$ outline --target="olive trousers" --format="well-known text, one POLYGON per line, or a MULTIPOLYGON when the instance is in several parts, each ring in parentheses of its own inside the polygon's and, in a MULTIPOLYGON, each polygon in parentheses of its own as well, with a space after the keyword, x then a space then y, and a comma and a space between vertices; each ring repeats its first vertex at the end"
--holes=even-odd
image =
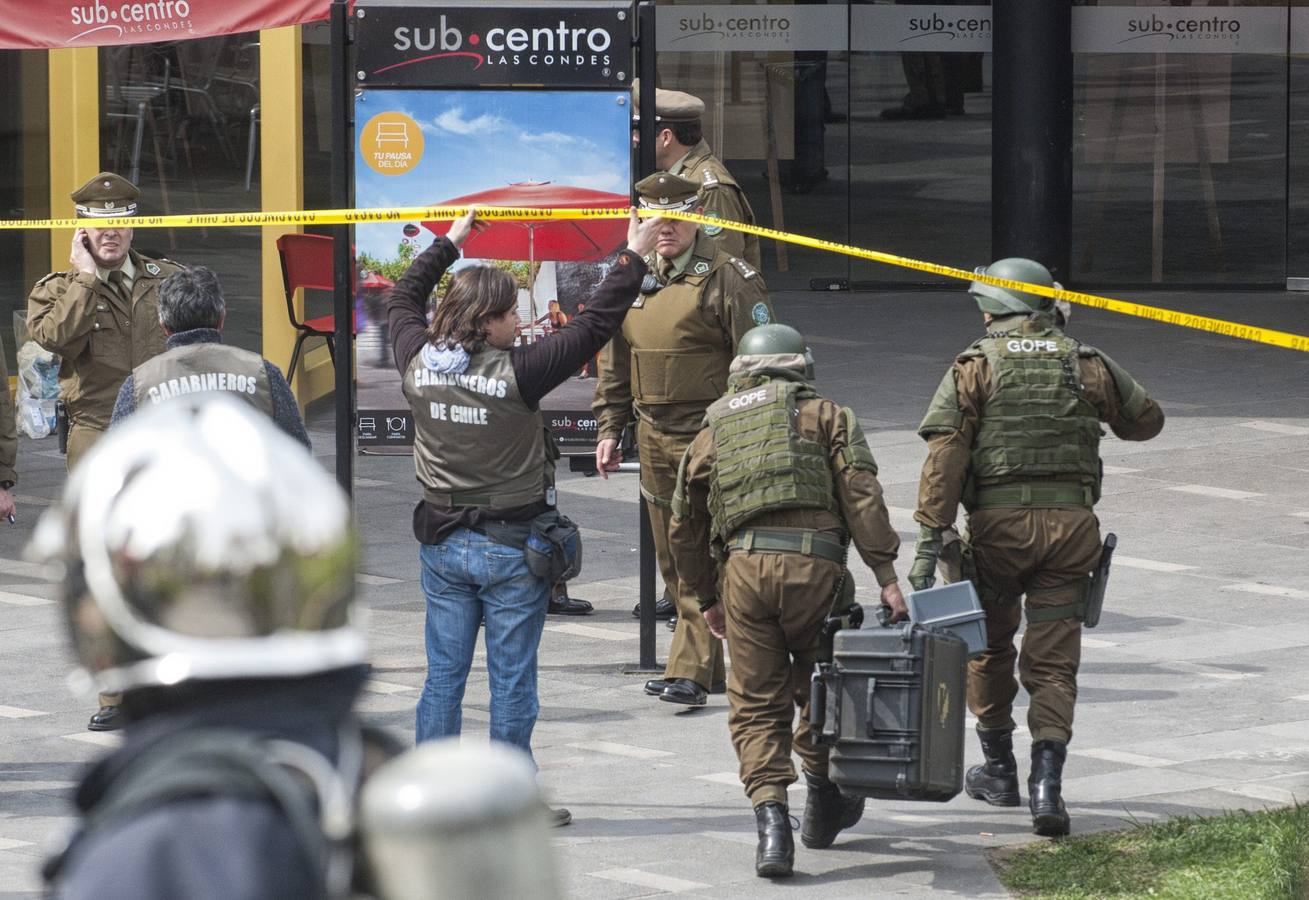
POLYGON ((700 611, 698 601, 683 588, 678 577, 675 560, 669 545, 669 529, 671 518, 671 502, 681 459, 695 435, 660 432, 643 421, 638 424, 637 435, 640 458, 640 475, 641 489, 646 498, 658 563, 665 584, 676 606, 678 619, 665 670, 665 678, 690 679, 706 689, 724 679, 722 643, 711 635, 700 611))
POLYGON ((974 511, 969 518, 970 539, 976 564, 980 599, 986 613, 988 649, 968 663, 968 705, 983 730, 1013 730, 1012 706, 1019 686, 1013 671, 1016 659, 1020 682, 1031 697, 1027 718, 1032 741, 1055 740, 1067 743, 1071 739, 1081 645, 1081 620, 1075 616, 1028 622, 1019 651, 1013 641, 1023 618, 1023 600, 1029 613, 1076 602, 1083 596, 1088 576, 1099 560, 1101 546, 1098 521, 1091 510, 1078 508, 989 508, 974 511))
POLYGON ((842 567, 829 560, 792 553, 732 551, 725 564, 723 600, 725 604, 727 640, 732 662, 728 687, 730 736, 739 761, 741 781, 753 807, 772 800, 787 805, 787 787, 797 780, 791 751, 799 755, 806 771, 826 778, 829 748, 813 744, 808 719, 810 677, 820 651, 820 635, 842 567))
MULTIPOLYGON (((100 438, 104 436, 106 431, 72 421, 70 428, 67 444, 66 463, 67 470, 71 473, 83 457, 100 438)), ((99 696, 99 702, 101 706, 116 706, 120 704, 122 699, 122 694, 111 694, 102 692, 99 696)))

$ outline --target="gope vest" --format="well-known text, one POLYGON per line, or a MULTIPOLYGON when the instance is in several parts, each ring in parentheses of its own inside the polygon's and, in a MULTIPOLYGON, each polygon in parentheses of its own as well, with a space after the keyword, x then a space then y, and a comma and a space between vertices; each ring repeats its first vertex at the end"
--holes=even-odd
POLYGON ((738 529, 763 512, 797 508, 822 509, 839 515, 827 447, 801 436, 793 425, 797 399, 817 396, 807 384, 776 380, 721 398, 709 406, 705 417, 713 432, 716 462, 713 472, 708 501, 713 537, 725 543, 738 529))
POLYGON ((1097 410, 1084 396, 1080 374, 1079 343, 1054 329, 1038 329, 989 335, 974 344, 970 352, 984 354, 990 367, 992 390, 982 410, 981 423, 972 448, 972 474, 974 478, 1078 476, 1077 480, 1091 487, 1095 498, 1099 496, 1100 464, 1098 449, 1101 433, 1097 410))

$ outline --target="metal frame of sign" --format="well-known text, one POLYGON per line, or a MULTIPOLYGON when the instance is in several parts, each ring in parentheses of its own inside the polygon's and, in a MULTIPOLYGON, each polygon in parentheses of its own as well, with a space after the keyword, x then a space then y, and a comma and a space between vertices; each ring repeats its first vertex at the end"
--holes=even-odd
MULTIPOLYGON (((333 201, 339 208, 352 205, 354 129, 350 98, 357 87, 494 89, 530 87, 611 89, 631 83, 633 50, 641 82, 638 104, 645 110, 655 109, 655 7, 653 2, 587 2, 576 0, 572 5, 528 0, 504 0, 494 3, 471 0, 416 6, 390 0, 359 0, 354 5, 356 66, 347 66, 347 0, 332 0, 333 69, 333 121, 338 122, 333 149, 333 201), (537 73, 527 77, 486 57, 485 51, 522 46, 519 55, 530 55, 533 40, 540 55, 548 33, 556 49, 563 40, 571 58, 576 56, 577 38, 586 44, 585 59, 521 60, 537 73), (623 30, 610 32, 606 48, 623 56, 624 64, 589 59, 606 41, 594 32, 606 22, 620 24, 623 30), (513 26, 490 20, 507 8, 521 17, 513 26), (369 37, 390 27, 392 38, 389 52, 369 37), (425 30, 397 35, 397 28, 425 30), (562 25, 574 14, 579 17, 564 29, 562 25), (456 63, 433 68, 433 63, 456 63)), ((655 636, 655 558, 653 537, 643 497, 639 513, 640 659, 631 671, 658 672, 655 636)), ((337 361, 337 478, 348 492, 351 488, 356 427, 352 355, 337 361)), ((350 325, 353 318, 349 226, 336 228, 335 287, 336 347, 353 349, 350 325)), ((654 171, 654 115, 641 117, 635 181, 654 171)), ((368 411, 375 415, 409 414, 409 410, 368 411)))
MULTIPOLYGON (((473 0, 453 0, 436 5, 418 5, 402 0, 357 0, 353 8, 355 55, 350 81, 352 90, 496 90, 534 88, 554 90, 602 90, 626 87, 632 80, 633 7, 629 0, 561 3, 518 0, 490 3, 473 0)), ((411 447, 415 428, 408 410, 357 410, 355 429, 360 451, 378 452, 411 447), (400 428, 382 427, 400 420, 400 428)), ((579 436, 573 434, 569 445, 576 445, 579 436)))

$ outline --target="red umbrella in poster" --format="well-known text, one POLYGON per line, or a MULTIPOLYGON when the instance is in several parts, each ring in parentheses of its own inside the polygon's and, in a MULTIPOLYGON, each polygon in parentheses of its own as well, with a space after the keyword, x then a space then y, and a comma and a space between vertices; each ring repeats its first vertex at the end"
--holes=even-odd
POLYGON ((375 289, 380 290, 394 288, 394 282, 377 272, 369 272, 367 276, 360 281, 359 287, 365 289, 375 289))
MULTIPOLYGON (((462 248, 465 256, 484 259, 562 261, 598 261, 609 255, 624 242, 627 230, 627 219, 584 220, 522 220, 500 219, 490 222, 485 230, 469 237, 462 248)), ((631 203, 625 195, 545 182, 521 182, 449 199, 440 204, 444 206, 482 206, 542 208, 627 208, 631 203)), ((446 234, 452 223, 447 221, 421 223, 435 234, 446 234)))
MULTIPOLYGON (((598 261, 617 250, 627 237, 627 219, 529 220, 499 219, 489 222, 486 229, 469 237, 461 249, 466 257, 489 259, 540 261, 598 261)), ((534 208, 624 208, 630 205, 630 199, 625 195, 545 182, 521 182, 449 199, 440 204, 444 206, 488 206, 534 208)), ((446 234, 452 223, 448 221, 426 221, 422 225, 436 234, 446 234)), ((533 321, 536 316, 534 285, 529 285, 529 299, 533 321)))

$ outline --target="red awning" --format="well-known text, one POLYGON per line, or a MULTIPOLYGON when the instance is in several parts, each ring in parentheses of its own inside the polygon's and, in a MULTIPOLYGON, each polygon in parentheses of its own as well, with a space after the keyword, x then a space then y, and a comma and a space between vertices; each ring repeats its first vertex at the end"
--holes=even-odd
MULTIPOLYGON (((496 219, 488 223, 488 228, 469 237, 462 250, 465 257, 489 259, 547 261, 599 261, 621 246, 627 234, 627 219, 539 220, 496 219)), ((624 208, 630 204, 628 196, 584 188, 543 182, 526 182, 512 184, 442 201, 443 206, 500 206, 522 208, 624 208)), ((435 234, 445 234, 451 226, 451 221, 429 222, 422 224, 435 234)))
POLYGON ((0 49, 33 49, 149 43, 216 36, 325 20, 329 14, 330 0, 30 0, 5 4, 5 12, 0 18, 0 49))
POLYGON ((359 284, 359 288, 372 289, 389 289, 394 287, 394 282, 377 272, 370 272, 367 276, 362 279, 359 284))

